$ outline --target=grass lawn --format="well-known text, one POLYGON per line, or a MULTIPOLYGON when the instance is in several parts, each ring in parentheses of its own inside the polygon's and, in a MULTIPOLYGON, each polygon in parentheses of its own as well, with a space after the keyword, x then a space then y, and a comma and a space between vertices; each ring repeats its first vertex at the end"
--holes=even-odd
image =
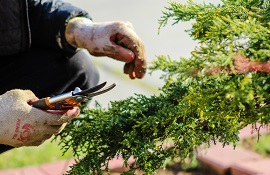
POLYGON ((0 170, 9 169, 26 166, 37 165, 45 163, 52 162, 59 160, 67 159, 71 159, 73 156, 71 151, 69 151, 64 155, 62 155, 62 150, 60 150, 61 148, 56 141, 51 142, 51 140, 47 140, 41 145, 37 147, 26 147, 16 148, 1 154, 0 157, 0 170))
POLYGON ((240 143, 244 148, 251 150, 258 153, 264 157, 270 157, 270 134, 263 134, 259 136, 259 140, 258 137, 254 137, 248 138, 244 140, 240 143))

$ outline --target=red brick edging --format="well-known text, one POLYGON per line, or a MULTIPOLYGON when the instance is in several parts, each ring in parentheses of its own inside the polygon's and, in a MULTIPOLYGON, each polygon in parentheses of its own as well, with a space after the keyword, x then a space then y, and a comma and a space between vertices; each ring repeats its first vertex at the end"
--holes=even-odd
MULTIPOLYGON (((215 171, 219 175, 228 175, 226 174, 235 175, 253 175, 257 174, 264 175, 270 175, 270 158, 265 158, 258 154, 250 150, 245 149, 240 147, 233 148, 233 146, 227 146, 223 147, 220 143, 216 145, 212 145, 208 148, 200 150, 197 155, 197 160, 205 166, 210 168, 215 171)), ((251 126, 249 126, 240 131, 240 139, 244 139, 250 137, 257 137, 257 133, 250 134, 252 129, 251 126)), ((260 131, 261 134, 265 133, 269 133, 269 129, 262 128, 260 131)))

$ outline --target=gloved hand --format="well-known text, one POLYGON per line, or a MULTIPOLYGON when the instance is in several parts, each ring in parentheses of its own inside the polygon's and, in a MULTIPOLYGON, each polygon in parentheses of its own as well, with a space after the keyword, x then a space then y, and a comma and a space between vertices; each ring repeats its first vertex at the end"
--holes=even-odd
POLYGON ((146 71, 146 63, 145 50, 144 46, 142 42, 135 32, 130 22, 122 22, 118 21, 114 22, 110 22, 96 23, 86 18, 77 17, 70 20, 66 28, 65 35, 67 42, 74 47, 79 48, 84 48, 88 50, 92 55, 97 56, 106 56, 122 61, 126 63, 124 67, 124 73, 129 75, 131 79, 138 78, 142 78, 146 71))
POLYGON ((7 92, 0 96, 0 144, 4 144, 9 145, 14 147, 27 146, 35 146, 40 145, 44 140, 49 139, 52 135, 61 131, 64 127, 66 123, 78 115, 80 111, 78 107, 67 111, 63 114, 63 111, 44 111, 40 110, 28 105, 28 102, 32 100, 38 98, 29 90, 22 90, 16 89, 7 92))

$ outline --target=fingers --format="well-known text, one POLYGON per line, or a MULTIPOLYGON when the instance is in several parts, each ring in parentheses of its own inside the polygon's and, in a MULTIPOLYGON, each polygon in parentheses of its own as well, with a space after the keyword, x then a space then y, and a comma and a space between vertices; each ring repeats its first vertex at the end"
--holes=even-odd
POLYGON ((112 49, 104 49, 105 51, 106 56, 113 58, 117 60, 122 61, 126 63, 129 63, 133 61, 135 57, 135 55, 133 51, 125 47, 124 46, 123 42, 129 42, 126 38, 121 40, 122 36, 117 34, 112 36, 111 36, 110 40, 112 45, 112 49))
POLYGON ((70 121, 78 116, 80 112, 80 109, 78 107, 74 107, 73 109, 68 110, 63 114, 62 115, 60 110, 60 112, 56 110, 45 111, 48 113, 50 113, 50 116, 47 117, 46 123, 49 125, 61 125, 70 121))
POLYGON ((146 61, 144 45, 143 44, 137 35, 135 35, 132 30, 131 32, 126 35, 122 34, 117 34, 110 38, 112 43, 118 51, 118 54, 114 55, 109 55, 109 56, 118 60, 126 62, 126 64, 124 67, 124 73, 129 74, 129 75, 131 79, 138 78, 140 79, 143 78, 146 72, 146 61))
POLYGON ((139 79, 143 78, 146 72, 146 69, 139 69, 135 66, 134 62, 130 62, 132 63, 126 63, 124 67, 124 72, 125 74, 129 74, 129 77, 132 79, 139 78, 139 79))
MULTIPOLYGON (((43 111, 35 108, 33 108, 32 114, 34 114, 35 118, 36 121, 31 125, 27 123, 22 126, 22 130, 21 131, 17 131, 21 134, 15 133, 17 134, 12 137, 16 139, 16 142, 11 144, 16 147, 25 146, 37 146, 41 144, 46 140, 50 138, 52 135, 60 133, 65 127, 67 123, 68 122, 77 116, 79 112, 79 108, 75 108, 71 110, 65 111, 67 112, 63 114, 59 114, 59 111, 53 112, 52 111, 46 112, 43 111)), ((29 119, 28 123, 29 122, 34 122, 29 119)))
POLYGON ((130 79, 135 79, 136 77, 135 73, 134 75, 134 71, 135 65, 134 67, 134 62, 130 62, 132 63, 126 63, 124 67, 124 73, 129 75, 130 79))
POLYGON ((61 125, 65 123, 70 121, 79 115, 80 111, 81 110, 77 107, 75 107, 72 109, 64 111, 65 112, 58 110, 48 110, 46 111, 38 109, 32 107, 31 112, 30 112, 32 116, 34 116, 36 121, 38 121, 39 125, 44 125, 49 126, 47 125, 54 126, 61 125))

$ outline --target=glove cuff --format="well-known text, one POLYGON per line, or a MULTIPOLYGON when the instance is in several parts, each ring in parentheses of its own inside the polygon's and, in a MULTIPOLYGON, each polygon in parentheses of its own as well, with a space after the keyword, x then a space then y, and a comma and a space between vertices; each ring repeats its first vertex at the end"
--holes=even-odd
POLYGON ((68 43, 72 46, 76 48, 84 48, 83 46, 82 37, 86 36, 84 35, 90 36, 88 35, 92 35, 92 31, 91 31, 93 23, 92 22, 90 19, 82 17, 77 17, 70 19, 66 27, 65 34, 66 39, 68 43))

